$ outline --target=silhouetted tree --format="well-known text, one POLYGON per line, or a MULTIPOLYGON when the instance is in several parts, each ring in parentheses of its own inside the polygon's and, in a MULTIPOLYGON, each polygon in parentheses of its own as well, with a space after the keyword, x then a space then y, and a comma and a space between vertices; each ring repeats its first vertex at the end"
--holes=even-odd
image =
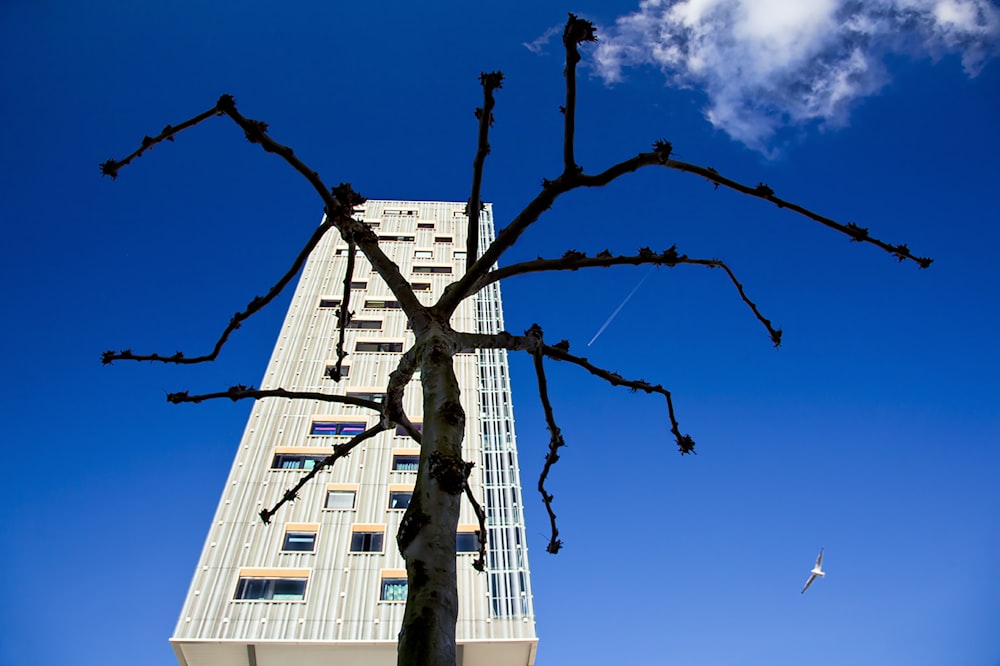
POLYGON ((717 259, 690 258, 673 247, 658 252, 644 246, 631 256, 613 256, 607 249, 591 255, 572 249, 559 258, 534 260, 496 268, 498 261, 559 197, 577 189, 600 187, 643 167, 661 167, 695 175, 715 184, 789 210, 838 231, 853 240, 875 245, 902 261, 911 259, 924 269, 933 260, 914 256, 905 245, 888 245, 854 223, 843 224, 781 198, 765 183, 749 186, 727 178, 714 169, 673 159, 671 142, 657 139, 651 148, 596 173, 586 173, 575 161, 576 72, 581 44, 597 41, 593 24, 570 14, 563 33, 566 89, 564 107, 563 171, 555 179, 544 179, 540 190, 501 231, 487 248, 478 248, 481 185, 496 94, 504 79, 500 72, 482 73, 483 105, 477 109, 478 142, 468 203, 467 269, 432 306, 422 305, 396 264, 384 254, 371 227, 353 217, 354 209, 366 200, 346 183, 331 188, 288 147, 269 137, 267 124, 240 114, 232 97, 224 94, 212 108, 152 137, 144 137, 139 148, 122 160, 110 159, 100 165, 103 174, 115 179, 123 168, 152 147, 209 118, 224 115, 240 126, 249 141, 282 158, 311 184, 323 201, 325 217, 287 271, 264 296, 255 297, 244 310, 234 315, 209 354, 200 356, 137 354, 130 350, 104 352, 103 363, 122 360, 190 364, 214 361, 234 330, 273 300, 288 285, 322 237, 335 228, 348 245, 348 260, 340 309, 337 363, 329 372, 334 380, 340 379, 345 329, 350 318, 351 285, 356 254, 360 251, 388 286, 412 324, 415 340, 389 377, 384 404, 351 397, 280 389, 264 390, 238 385, 221 392, 201 395, 169 394, 170 402, 276 397, 325 401, 366 407, 380 414, 379 423, 341 445, 259 516, 265 523, 322 470, 331 467, 360 443, 397 424, 422 445, 414 493, 396 536, 408 572, 408 597, 399 639, 398 662, 409 666, 455 664, 457 612, 455 537, 462 495, 472 502, 480 521, 480 554, 474 566, 484 568, 486 520, 466 481, 472 465, 461 456, 465 417, 453 365, 453 354, 466 349, 503 349, 531 354, 551 442, 537 486, 552 524, 547 550, 555 554, 560 548, 556 519, 545 482, 564 442, 548 397, 544 359, 573 363, 612 385, 664 396, 672 434, 682 455, 694 452, 696 442, 679 428, 670 392, 660 385, 626 378, 570 353, 567 340, 549 345, 537 323, 519 336, 505 332, 489 335, 454 330, 450 323, 458 304, 493 282, 520 274, 623 265, 672 266, 690 264, 722 269, 777 347, 782 334, 763 316, 729 266, 717 259), (403 410, 402 391, 419 369, 423 394, 423 432, 413 426, 403 410))

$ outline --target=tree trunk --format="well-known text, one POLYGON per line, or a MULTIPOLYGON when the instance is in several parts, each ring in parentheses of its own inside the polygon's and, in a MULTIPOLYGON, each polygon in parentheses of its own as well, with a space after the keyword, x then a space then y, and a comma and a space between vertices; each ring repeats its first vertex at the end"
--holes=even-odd
POLYGON ((397 663, 401 666, 456 666, 456 628, 458 613, 458 600, 456 576, 456 536, 462 492, 470 468, 462 459, 465 416, 459 401, 460 391, 453 367, 454 346, 445 332, 433 327, 417 344, 423 394, 422 442, 418 475, 412 499, 401 523, 397 540, 406 564, 408 579, 408 595, 398 646, 397 663))

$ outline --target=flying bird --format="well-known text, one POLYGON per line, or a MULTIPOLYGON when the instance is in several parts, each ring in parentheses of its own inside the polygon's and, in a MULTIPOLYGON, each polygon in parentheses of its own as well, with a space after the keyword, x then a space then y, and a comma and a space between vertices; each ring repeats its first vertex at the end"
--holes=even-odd
POLYGON ((814 567, 811 571, 811 575, 802 589, 801 593, 804 593, 810 586, 817 577, 824 577, 825 575, 821 568, 824 548, 821 548, 814 567))

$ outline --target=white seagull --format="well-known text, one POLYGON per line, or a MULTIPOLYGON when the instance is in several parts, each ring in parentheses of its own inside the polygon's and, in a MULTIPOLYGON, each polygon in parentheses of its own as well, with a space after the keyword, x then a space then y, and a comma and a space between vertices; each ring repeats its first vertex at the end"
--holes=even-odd
POLYGON ((810 586, 817 577, 825 577, 825 572, 821 569, 824 548, 821 548, 814 567, 811 571, 811 575, 800 593, 804 593, 810 586))

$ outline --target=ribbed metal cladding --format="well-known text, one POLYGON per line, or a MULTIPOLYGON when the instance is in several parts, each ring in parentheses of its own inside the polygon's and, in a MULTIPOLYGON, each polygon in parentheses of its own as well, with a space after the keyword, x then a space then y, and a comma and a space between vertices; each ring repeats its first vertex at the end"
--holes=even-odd
MULTIPOLYGON (((320 421, 374 424, 375 416, 360 408, 316 401, 265 399, 254 404, 172 640, 181 664, 246 663, 246 646, 269 640, 268 646, 315 644, 335 656, 337 646, 396 640, 405 604, 381 599, 383 577, 394 578, 406 566, 394 542, 402 510, 390 508, 389 492, 412 485, 416 472, 392 469, 393 449, 416 447, 415 443, 390 431, 369 440, 330 470, 324 470, 300 493, 300 499, 283 507, 268 526, 256 514, 273 505, 305 472, 300 469, 273 469, 276 452, 293 455, 328 452, 348 436, 311 434, 312 423, 320 421), (307 580, 301 600, 284 592, 263 600, 235 599, 240 576, 255 581, 307 580), (315 543, 313 552, 283 552, 286 525, 315 525, 315 543), (351 552, 354 526, 385 526, 379 552, 351 552), (325 508, 330 488, 355 490, 354 508, 325 508), (213 643, 242 645, 242 652, 212 655, 213 643)), ((465 654, 487 655, 491 644, 529 646, 517 663, 532 664, 536 640, 506 351, 482 350, 454 357, 466 417, 465 458, 476 463, 469 482, 487 511, 489 548, 486 574, 472 569, 473 553, 458 554, 459 642, 479 645, 465 654)), ((394 295, 361 255, 356 260, 351 301, 354 319, 380 322, 378 327, 348 330, 346 340, 348 375, 337 384, 325 376, 325 367, 336 359, 337 309, 322 300, 340 300, 347 259, 339 235, 332 231, 322 240, 305 265, 261 386, 339 394, 380 391, 398 362, 400 353, 355 350, 358 341, 382 344, 401 342, 404 350, 414 342, 403 312, 393 307, 394 295)), ((462 202, 368 201, 362 216, 382 238, 381 248, 413 282, 430 285, 417 296, 430 305, 463 269, 467 223, 462 202)), ((499 284, 493 284, 460 305, 452 324, 458 330, 492 333, 504 328, 499 284)), ((404 394, 404 408, 415 422, 422 418, 419 379, 414 380, 404 394)), ((480 248, 486 248, 493 238, 492 206, 487 205, 480 219, 480 248)), ((478 522, 470 506, 463 504, 459 523, 469 525, 478 522)))

